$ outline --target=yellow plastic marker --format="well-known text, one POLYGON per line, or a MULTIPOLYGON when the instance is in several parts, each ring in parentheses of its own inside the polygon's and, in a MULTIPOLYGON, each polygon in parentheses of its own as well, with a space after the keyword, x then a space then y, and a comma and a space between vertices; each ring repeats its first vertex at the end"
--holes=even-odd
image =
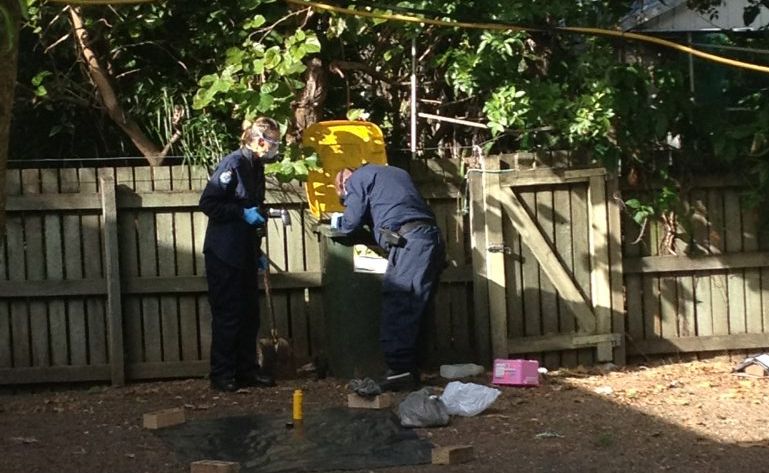
POLYGON ((303 393, 301 389, 296 389, 293 393, 293 419, 294 423, 303 421, 303 393))

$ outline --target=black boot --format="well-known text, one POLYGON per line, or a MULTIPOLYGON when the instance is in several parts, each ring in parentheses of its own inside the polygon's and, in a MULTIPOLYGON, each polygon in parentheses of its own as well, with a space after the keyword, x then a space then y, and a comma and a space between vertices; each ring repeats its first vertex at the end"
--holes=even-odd
POLYGON ((238 390, 239 386, 233 378, 210 378, 210 385, 211 389, 222 392, 234 392, 238 390))
POLYGON ((273 377, 268 375, 256 372, 246 374, 237 376, 235 380, 239 387, 273 387, 277 385, 273 377))

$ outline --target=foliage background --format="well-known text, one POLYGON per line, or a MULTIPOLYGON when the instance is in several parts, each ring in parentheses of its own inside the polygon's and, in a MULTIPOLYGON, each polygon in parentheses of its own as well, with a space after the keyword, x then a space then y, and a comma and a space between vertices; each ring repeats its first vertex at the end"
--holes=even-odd
MULTIPOLYGON (((417 42, 419 110, 488 124, 488 131, 420 120, 418 142, 422 158, 469 156, 476 144, 486 153, 563 149, 618 170, 632 187, 661 182, 663 191, 651 202, 627 202, 638 221, 675 209, 677 196, 695 173, 743 172, 751 182, 750 201, 762 205, 769 185, 767 75, 701 62, 678 52, 643 44, 553 31, 552 27, 565 25, 614 28, 634 2, 590 0, 574 1, 429 0, 392 2, 390 11, 369 2, 331 2, 339 6, 405 14, 418 12, 434 18, 534 26, 544 31, 530 32, 451 28, 370 19, 313 11, 275 0, 169 1, 131 6, 92 6, 81 10, 90 38, 127 113, 158 143, 166 143, 173 131, 170 118, 175 107, 187 110, 182 136, 171 152, 196 162, 211 163, 237 145, 241 120, 264 114, 278 118, 288 137, 298 137, 304 124, 297 117, 298 103, 312 84, 319 120, 362 116, 382 127, 388 139, 388 155, 393 163, 407 165, 409 139, 409 83, 412 38, 417 42), (309 76, 309 60, 320 61, 322 75, 309 76)), ((63 6, 34 0, 30 2, 30 20, 22 31, 17 92, 10 150, 11 159, 50 158, 97 158, 137 155, 136 150, 106 114, 84 68, 63 6)), ((724 46, 745 48, 739 59, 766 64, 767 36, 760 31, 753 33, 694 34, 694 43, 709 45, 720 55, 724 46)), ((277 170, 285 179, 301 178, 312 165, 297 147, 289 147, 277 170)), ((720 1, 689 1, 706 14, 720 1)), ((745 22, 763 4, 750 0, 745 22)), ((684 42, 684 35, 669 35, 667 39, 684 42)))

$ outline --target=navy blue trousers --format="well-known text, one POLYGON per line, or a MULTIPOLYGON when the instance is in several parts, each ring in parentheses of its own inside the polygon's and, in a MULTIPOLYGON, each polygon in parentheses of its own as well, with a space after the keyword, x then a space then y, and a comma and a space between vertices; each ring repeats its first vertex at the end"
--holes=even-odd
POLYGON ((208 283, 208 294, 212 315, 212 333, 210 363, 210 378, 215 379, 229 379, 242 375, 252 374, 257 370, 256 355, 256 346, 259 327, 258 282, 258 269, 254 263, 244 268, 237 268, 226 263, 210 252, 205 253, 206 275, 208 283))
POLYGON ((445 260, 445 248, 439 229, 435 227, 426 226, 416 228, 404 236, 407 241, 403 247, 392 247, 389 252, 388 266, 384 275, 382 290, 382 307, 380 333, 380 340, 387 366, 395 372, 414 371, 418 366, 418 342, 422 320, 436 291, 445 260))

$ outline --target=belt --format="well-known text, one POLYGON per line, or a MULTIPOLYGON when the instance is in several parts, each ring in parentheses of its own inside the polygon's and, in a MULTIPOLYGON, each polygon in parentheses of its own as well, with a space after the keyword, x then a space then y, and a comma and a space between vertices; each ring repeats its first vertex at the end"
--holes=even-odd
POLYGON ((422 227, 434 227, 436 223, 432 220, 414 220, 404 223, 397 231, 397 233, 403 236, 416 229, 422 227))

